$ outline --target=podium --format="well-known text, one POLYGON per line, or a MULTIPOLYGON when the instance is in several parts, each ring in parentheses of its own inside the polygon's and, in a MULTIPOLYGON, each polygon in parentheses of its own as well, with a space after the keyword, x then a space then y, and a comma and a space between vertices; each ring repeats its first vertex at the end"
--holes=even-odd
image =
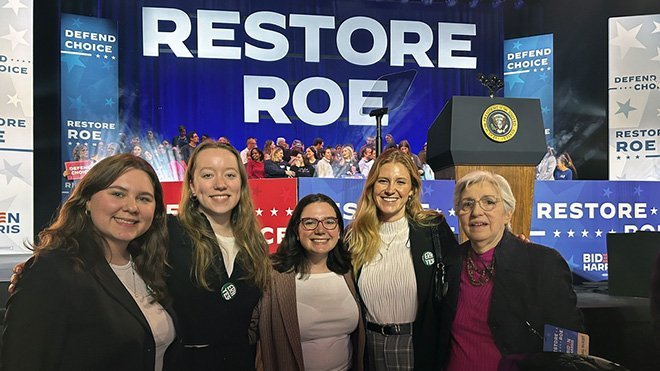
MULTIPOLYGON (((547 152, 539 99, 456 96, 449 100, 428 130, 427 145, 427 161, 435 173, 435 179, 459 179, 471 171, 480 170, 489 171, 502 175, 509 182, 517 202, 511 223, 513 233, 530 236, 532 205, 536 166, 547 152)), ((461 241, 466 240, 466 235, 461 231, 461 241)))

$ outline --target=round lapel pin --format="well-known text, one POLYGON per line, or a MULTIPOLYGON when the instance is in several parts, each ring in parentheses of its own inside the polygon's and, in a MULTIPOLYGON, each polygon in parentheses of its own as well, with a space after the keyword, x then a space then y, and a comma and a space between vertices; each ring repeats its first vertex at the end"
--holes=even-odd
POLYGON ((222 286, 221 291, 221 295, 224 300, 228 301, 232 299, 236 296, 237 292, 237 290, 236 286, 232 283, 231 282, 227 282, 222 286))
POLYGON ((435 257, 433 253, 429 251, 427 251, 422 254, 422 261, 423 261, 425 265, 430 266, 434 264, 435 262, 435 257))

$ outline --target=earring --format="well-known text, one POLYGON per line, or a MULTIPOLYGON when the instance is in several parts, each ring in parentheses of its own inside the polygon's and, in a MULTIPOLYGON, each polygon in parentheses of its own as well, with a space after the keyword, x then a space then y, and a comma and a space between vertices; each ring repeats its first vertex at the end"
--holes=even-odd
POLYGON ((189 198, 193 201, 196 201, 197 199, 197 198, 196 194, 192 193, 191 194, 189 198))
POLYGON ((89 217, 90 215, 90 210, 89 209, 85 209, 85 215, 89 217))

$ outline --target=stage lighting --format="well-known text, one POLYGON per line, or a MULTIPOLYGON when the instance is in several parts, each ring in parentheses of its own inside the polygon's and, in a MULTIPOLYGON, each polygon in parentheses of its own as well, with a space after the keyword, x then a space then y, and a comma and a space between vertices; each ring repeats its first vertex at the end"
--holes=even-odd
POLYGON ((469 2, 468 3, 470 8, 476 8, 478 6, 479 2, 479 0, 469 0, 469 2))
POLYGON ((445 3, 447 7, 452 7, 456 5, 457 4, 457 0, 445 0, 445 3))
POLYGON ((523 0, 515 0, 513 5, 515 9, 520 9, 525 6, 525 1, 523 0))

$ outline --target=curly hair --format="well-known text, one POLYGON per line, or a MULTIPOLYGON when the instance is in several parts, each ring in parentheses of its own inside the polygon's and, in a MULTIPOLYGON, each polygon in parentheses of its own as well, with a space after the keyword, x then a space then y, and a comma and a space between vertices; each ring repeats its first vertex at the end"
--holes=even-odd
POLYGON ((327 260, 327 265, 330 270, 338 274, 346 274, 350 269, 350 264, 351 258, 343 240, 344 236, 344 222, 340 211, 336 204, 331 198, 324 194, 311 194, 302 198, 297 204, 288 223, 284 237, 278 248, 276 253, 272 255, 273 267, 280 272, 293 272, 304 275, 309 275, 309 262, 306 255, 306 251, 299 241, 298 228, 301 218, 302 213, 307 206, 313 203, 326 203, 332 207, 338 220, 339 235, 339 239, 336 246, 329 252, 327 260))
POLYGON ((410 155, 404 153, 395 148, 389 148, 376 159, 366 180, 364 188, 357 207, 353 222, 348 227, 345 240, 351 253, 354 272, 356 272, 365 264, 373 260, 378 252, 381 239, 379 235, 380 215, 373 192, 375 184, 380 176, 380 170, 386 164, 392 163, 403 165, 407 170, 411 180, 411 188, 412 194, 405 206, 405 215, 408 221, 417 225, 426 226, 432 225, 434 220, 438 215, 437 211, 423 209, 420 199, 422 181, 410 155))
POLYGON ((247 173, 241 161, 240 155, 232 146, 217 142, 204 142, 196 147, 189 160, 183 183, 178 217, 187 235, 191 240, 194 247, 191 279, 201 287, 210 291, 209 279, 216 276, 222 267, 217 266, 217 255, 221 253, 214 232, 208 228, 200 228, 208 223, 206 217, 199 209, 199 201, 192 197, 191 183, 193 182, 199 154, 205 150, 216 149, 227 151, 236 158, 241 181, 240 200, 231 212, 230 220, 232 229, 239 252, 236 258, 238 263, 247 271, 247 279, 261 289, 267 289, 270 272, 270 262, 268 258, 268 247, 259 227, 255 214, 249 187, 247 173))
POLYGON ((60 207, 53 222, 38 234, 37 241, 32 247, 37 257, 45 251, 60 249, 65 251, 73 258, 76 269, 84 269, 86 262, 84 257, 89 255, 104 256, 109 249, 107 242, 86 212, 87 204, 93 195, 107 188, 118 178, 130 170, 141 170, 148 176, 153 187, 155 208, 153 221, 146 232, 129 243, 128 250, 134 262, 136 269, 144 281, 154 292, 151 300, 158 301, 167 299, 165 275, 168 236, 162 187, 154 170, 144 159, 128 154, 121 154, 108 157, 100 161, 88 172, 74 189, 69 197, 60 207), (82 251, 89 245, 95 251, 82 251), (91 239, 91 243, 79 243, 91 239))

